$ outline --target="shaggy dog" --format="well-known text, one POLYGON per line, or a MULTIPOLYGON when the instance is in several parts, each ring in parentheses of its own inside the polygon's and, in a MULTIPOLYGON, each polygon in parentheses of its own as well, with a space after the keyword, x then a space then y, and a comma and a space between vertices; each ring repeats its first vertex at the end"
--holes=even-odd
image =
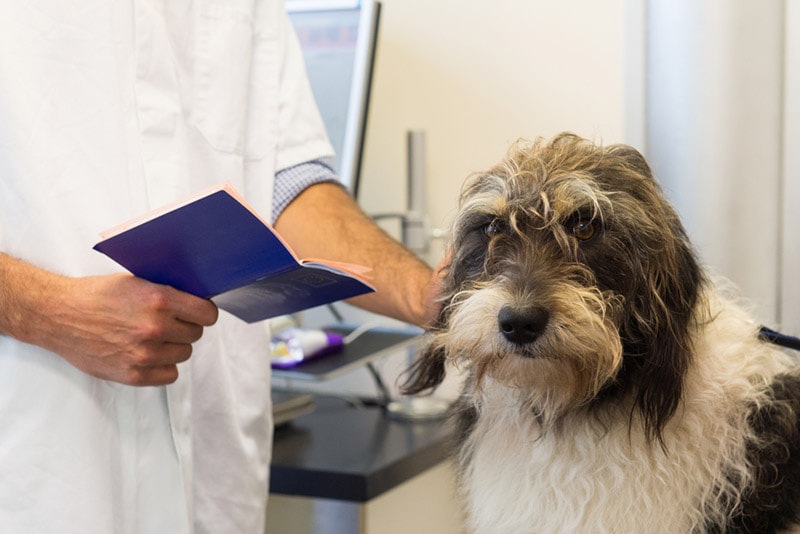
POLYGON ((465 389, 455 408, 459 487, 470 531, 479 533, 718 532, 766 533, 797 527, 800 497, 800 372, 787 353, 760 338, 756 321, 719 289, 701 268, 682 224, 664 197, 642 155, 623 145, 602 147, 567 133, 548 141, 513 146, 502 164, 466 182, 451 234, 449 266, 445 269, 444 302, 430 341, 404 386, 409 394, 433 389, 443 380, 448 363, 466 371, 465 389))

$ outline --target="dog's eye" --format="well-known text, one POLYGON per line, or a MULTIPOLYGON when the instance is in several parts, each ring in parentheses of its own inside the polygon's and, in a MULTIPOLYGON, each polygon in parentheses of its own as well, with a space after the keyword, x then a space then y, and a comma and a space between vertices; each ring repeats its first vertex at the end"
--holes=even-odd
POLYGON ((502 233, 504 227, 502 221, 498 219, 494 219, 483 227, 483 231, 486 236, 490 238, 494 237, 502 233))
POLYGON ((598 226, 596 221, 592 220, 587 221, 585 220, 577 220, 572 227, 572 233, 579 241, 587 241, 593 238, 597 234, 598 226))

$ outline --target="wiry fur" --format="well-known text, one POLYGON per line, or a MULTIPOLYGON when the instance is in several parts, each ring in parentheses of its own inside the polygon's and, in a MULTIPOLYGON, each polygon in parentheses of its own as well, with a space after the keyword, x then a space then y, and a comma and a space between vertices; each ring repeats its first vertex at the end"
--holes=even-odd
POLYGON ((549 141, 514 145, 501 165, 467 181, 451 234, 450 262, 446 272, 443 305, 428 345, 405 386, 409 393, 435 388, 444 378, 447 361, 467 371, 468 379, 456 409, 460 488, 471 531, 476 532, 681 532, 771 532, 796 526, 800 501, 800 375, 789 355, 758 339, 756 323, 730 299, 724 297, 699 266, 681 222, 663 196, 641 154, 624 145, 602 147, 565 133, 549 141), (520 340, 504 318, 505 310, 523 310, 531 333, 520 340))

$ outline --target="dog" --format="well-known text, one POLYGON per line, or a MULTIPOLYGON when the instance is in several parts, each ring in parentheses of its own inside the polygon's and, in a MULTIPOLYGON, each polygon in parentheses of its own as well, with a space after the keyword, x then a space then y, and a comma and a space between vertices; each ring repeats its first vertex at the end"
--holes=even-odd
POLYGON ((701 266, 685 230, 641 153, 626 145, 601 146, 567 132, 550 139, 515 143, 501 164, 466 180, 449 238, 448 261, 443 270, 442 308, 415 365, 409 370, 403 389, 409 394, 433 391, 452 366, 463 372, 463 392, 451 410, 457 451, 457 478, 469 532, 479 533, 522 533, 749 532, 798 531, 800 503, 800 373, 790 354, 758 337, 758 325, 730 291, 701 266))

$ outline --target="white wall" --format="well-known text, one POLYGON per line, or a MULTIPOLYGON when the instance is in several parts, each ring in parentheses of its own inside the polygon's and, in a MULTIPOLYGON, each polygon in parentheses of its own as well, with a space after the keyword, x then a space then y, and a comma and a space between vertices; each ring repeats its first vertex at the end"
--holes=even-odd
POLYGON ((799 263, 800 241, 794 236, 793 212, 798 200, 797 119, 797 3, 784 0, 647 0, 647 156, 677 206, 703 260, 718 273, 732 280, 752 304, 759 320, 797 333, 800 329, 797 312, 789 312, 800 307, 800 292, 795 281, 799 263), (784 286, 782 280, 794 284, 794 289, 784 286), (794 127, 789 115, 794 113, 794 127))
POLYGON ((687 227, 707 263, 740 285, 745 294, 755 299, 765 320, 774 321, 776 313, 780 166, 781 146, 782 1, 778 0, 745 0, 696 2, 692 0, 658 1, 649 1, 648 114, 648 154, 654 167, 678 206, 687 227))
POLYGON ((783 173, 781 193, 783 200, 783 206, 781 232, 781 284, 779 294, 780 327, 796 335, 800 335, 800 235, 797 231, 797 212, 800 205, 800 2, 790 0, 786 3, 785 24, 785 33, 786 39, 785 52, 784 107, 783 173))
POLYGON ((373 213, 402 211, 405 206, 405 136, 407 129, 424 129, 427 133, 429 217, 433 226, 442 227, 449 223, 462 182, 471 173, 484 169, 501 159, 508 145, 516 139, 552 135, 566 129, 605 142, 624 142, 625 95, 623 6, 626 0, 566 0, 384 0, 360 200, 365 209, 373 213))

